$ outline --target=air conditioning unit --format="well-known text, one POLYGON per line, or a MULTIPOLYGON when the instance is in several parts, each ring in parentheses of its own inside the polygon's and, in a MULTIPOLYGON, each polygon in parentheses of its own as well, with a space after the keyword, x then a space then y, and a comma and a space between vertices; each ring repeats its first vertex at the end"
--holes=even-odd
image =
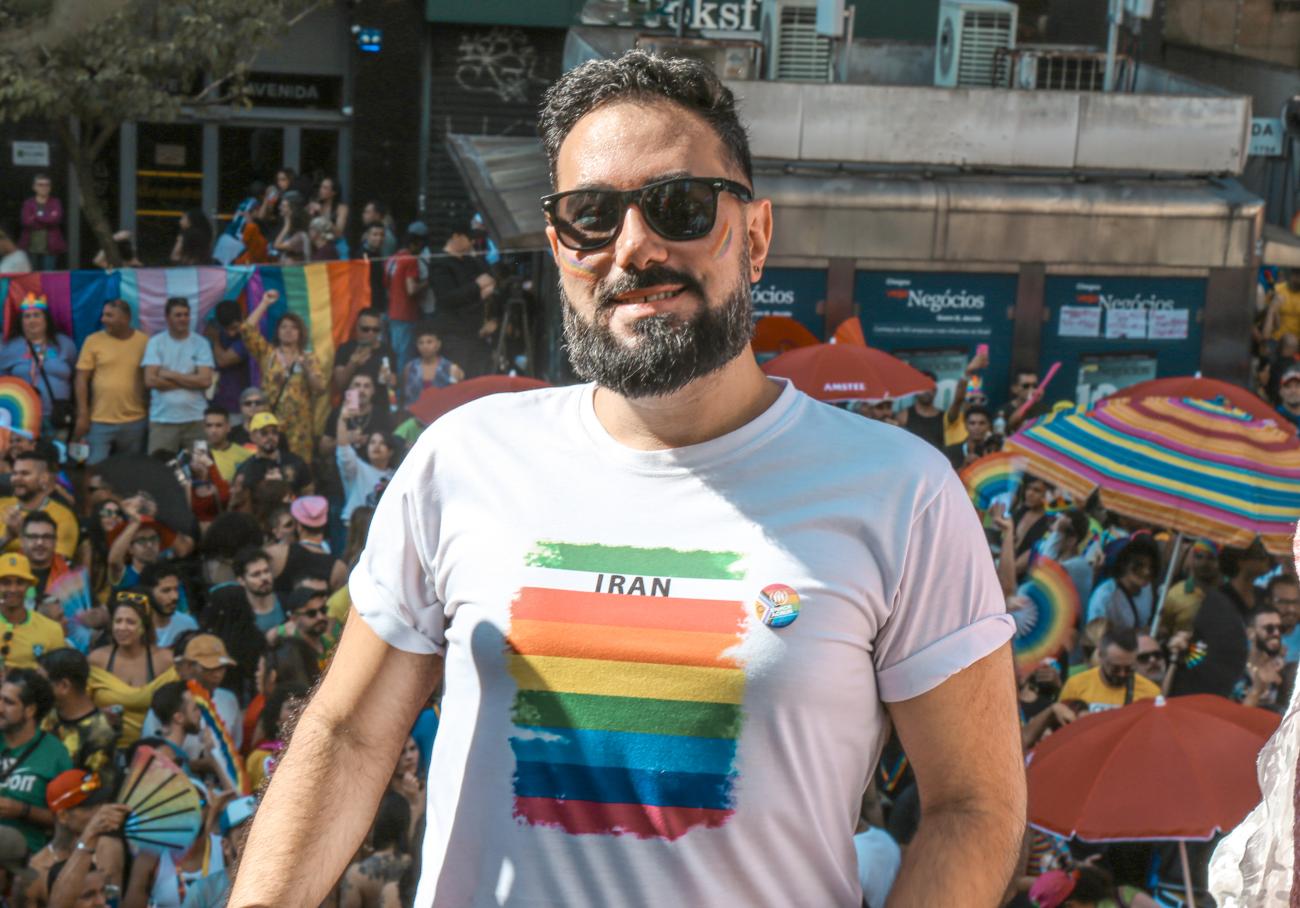
POLYGON ((1015 47, 1018 18, 1018 5, 1004 0, 943 0, 940 6, 935 61, 935 86, 940 87, 992 87, 1006 85, 1007 73, 999 64, 999 54, 1015 47))
POLYGON ((831 39, 817 34, 817 0, 765 0, 762 11, 761 32, 766 55, 766 77, 770 80, 825 82, 831 81, 833 56, 831 39))
MULTIPOLYGON (((999 69, 1008 68, 1010 73, 1010 86, 1022 90, 1078 91, 1100 92, 1104 90, 1104 76, 1106 65, 1106 54, 1090 46, 1022 46, 999 55, 999 69)), ((1135 72, 1131 59, 1125 55, 1117 55, 1115 65, 1116 91, 1131 91, 1135 72)))

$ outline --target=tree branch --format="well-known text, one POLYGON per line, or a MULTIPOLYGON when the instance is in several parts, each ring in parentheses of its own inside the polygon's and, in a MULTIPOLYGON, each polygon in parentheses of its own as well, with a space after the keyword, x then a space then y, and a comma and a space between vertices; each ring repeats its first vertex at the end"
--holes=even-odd
MULTIPOLYGON (((186 100, 185 104, 193 106, 215 106, 227 104, 242 97, 242 93, 233 93, 217 99, 206 99, 207 95, 215 88, 228 82, 242 72, 246 72, 256 60, 256 52, 237 62, 229 73, 211 82, 196 95, 186 100)), ((308 15, 322 5, 323 0, 311 0, 304 9, 285 23, 283 28, 286 32, 291 29, 308 15)))
POLYGON ((6 30, 0 37, 0 49, 37 48, 48 53, 48 46, 59 44, 76 33, 91 27, 129 5, 132 0, 54 0, 49 15, 24 27, 6 30))

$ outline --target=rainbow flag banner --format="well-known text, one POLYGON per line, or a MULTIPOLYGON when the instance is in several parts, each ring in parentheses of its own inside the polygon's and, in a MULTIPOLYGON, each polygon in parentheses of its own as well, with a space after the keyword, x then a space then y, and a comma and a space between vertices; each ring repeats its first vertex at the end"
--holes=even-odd
POLYGON ((1013 651, 1016 668, 1021 671, 1031 670, 1045 659, 1053 657, 1062 649, 1070 645, 1070 636, 1078 620, 1080 609, 1080 598, 1073 582, 1064 567, 1053 559, 1039 557, 1034 560, 1017 594, 1026 600, 1024 608, 1017 614, 1017 633, 1013 641, 1013 651))
POLYGON ((1023 456, 999 451, 981 457, 962 469, 959 474, 968 491, 977 510, 984 512, 998 502, 1005 502, 1007 513, 1011 511, 1011 505, 1022 481, 1029 461, 1023 456))
POLYGON ((11 319, 18 317, 18 305, 29 292, 45 296, 57 327, 72 336, 79 347, 87 336, 100 328, 100 315, 105 302, 121 298, 131 306, 134 325, 151 336, 165 329, 165 303, 169 297, 182 296, 191 301, 193 330, 200 330, 215 306, 223 300, 242 300, 246 310, 255 306, 267 289, 279 290, 281 298, 267 315, 266 331, 286 310, 299 314, 309 327, 312 349, 330 366, 335 349, 349 338, 357 313, 370 305, 369 263, 358 260, 283 266, 176 267, 36 273, 0 276, 0 299, 4 300, 4 324, 7 332, 11 319))
POLYGON ((507 666, 519 689, 513 704, 514 813, 528 824, 560 828, 571 834, 630 834, 639 838, 675 840, 694 827, 720 827, 732 815, 738 738, 742 726, 745 673, 734 653, 744 634, 746 610, 739 598, 740 558, 736 553, 540 542, 529 559, 529 584, 513 600, 507 666))

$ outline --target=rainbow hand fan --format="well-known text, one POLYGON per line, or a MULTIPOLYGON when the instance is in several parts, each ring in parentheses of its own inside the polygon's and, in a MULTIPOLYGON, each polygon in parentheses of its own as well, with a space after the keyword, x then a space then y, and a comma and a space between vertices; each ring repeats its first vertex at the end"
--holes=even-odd
POLYGON ((117 801, 131 807, 123 828, 128 841, 146 850, 183 852, 191 846, 201 831, 203 823, 203 809, 198 789, 177 765, 149 746, 145 745, 138 748, 117 801))
POLYGON ((29 383, 19 378, 6 376, 0 378, 0 429, 7 429, 28 438, 36 438, 39 434, 42 412, 42 406, 39 394, 29 383))
POLYGON ((199 709, 203 724, 211 731, 215 744, 210 752, 214 759, 225 783, 241 794, 250 794, 244 762, 239 758, 239 753, 207 690, 195 681, 187 681, 188 688, 199 709))
POLYGON ((1013 651, 1017 670, 1024 671, 1053 656, 1069 644, 1070 635, 1076 624, 1080 609, 1080 599, 1076 588, 1068 573, 1061 564, 1049 558, 1039 557, 1034 560, 1017 593, 1029 602, 1018 616, 1018 630, 1013 642, 1013 651))
POLYGON ((975 507, 982 512, 986 511, 999 501, 1005 502, 1009 513, 1011 503, 1023 479, 1028 463, 1025 457, 1009 452, 996 452, 981 457, 961 470, 959 475, 970 494, 975 507))
POLYGON ((89 578, 84 568, 75 568, 65 572, 47 585, 45 596, 55 598, 61 605, 65 618, 71 620, 80 613, 93 607, 89 591, 89 578))

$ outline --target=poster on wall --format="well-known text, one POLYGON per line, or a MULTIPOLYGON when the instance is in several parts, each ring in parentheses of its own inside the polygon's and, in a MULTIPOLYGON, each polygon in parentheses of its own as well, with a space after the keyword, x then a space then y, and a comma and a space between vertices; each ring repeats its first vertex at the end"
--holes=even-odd
POLYGON ((805 326, 818 338, 824 340, 826 336, 825 307, 827 276, 824 268, 776 268, 765 268, 760 280, 751 287, 754 317, 777 316, 789 317, 805 326))
POLYGON ((1128 386, 1157 378, 1157 359, 1153 356, 1138 354, 1117 354, 1109 355, 1083 356, 1077 372, 1076 401, 1080 407, 1090 408, 1102 399, 1128 386))
POLYGON ((1049 316, 1043 331, 1040 369, 1060 361, 1063 377, 1078 377, 1074 385, 1057 380, 1049 390, 1049 400, 1066 400, 1072 392, 1076 404, 1087 408, 1112 391, 1149 378, 1192 375, 1200 369, 1201 325, 1205 300, 1205 279, 1195 278, 1154 278, 1119 276, 1048 276, 1044 288, 1044 303, 1049 316))
POLYGON ((949 400, 957 380, 980 343, 989 345, 990 365, 983 376, 984 386, 994 406, 1008 398, 1009 369, 1012 358, 1012 319, 1019 281, 1015 274, 896 271, 858 271, 855 277, 855 301, 868 344, 909 359, 929 350, 949 356, 942 369, 932 369, 939 377, 941 391, 946 381, 949 400))

